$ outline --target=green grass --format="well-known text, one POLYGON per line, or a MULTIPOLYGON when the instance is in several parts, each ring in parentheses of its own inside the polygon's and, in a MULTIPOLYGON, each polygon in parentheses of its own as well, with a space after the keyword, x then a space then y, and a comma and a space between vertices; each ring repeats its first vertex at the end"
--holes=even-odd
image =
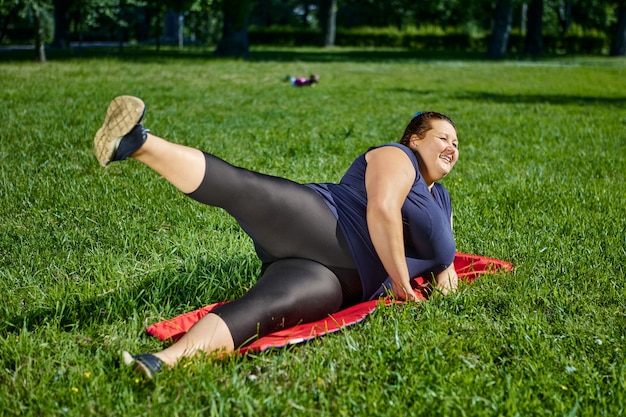
POLYGON ((471 416, 548 415, 613 416, 626 414, 626 265, 626 61, 622 59, 576 57, 526 61, 484 62, 471 57, 413 56, 392 51, 308 50, 258 50, 248 62, 206 59, 199 54, 64 57, 41 66, 7 53, 0 55, 0 359, 0 415, 325 415, 448 415, 471 416), (147 127, 174 141, 208 150, 235 164, 300 181, 338 181, 352 159, 369 146, 397 140, 410 116, 417 110, 432 109, 448 113, 458 124, 461 157, 453 173, 443 181, 453 198, 457 250, 509 260, 517 266, 514 273, 484 277, 450 297, 436 297, 421 305, 381 308, 360 325, 300 346, 252 355, 188 360, 149 384, 121 365, 120 351, 145 352, 165 346, 143 332, 147 325, 209 303, 239 296, 252 284, 259 267, 250 242, 229 217, 217 209, 200 206, 174 191, 163 179, 133 160, 101 169, 91 154, 91 141, 110 99, 119 94, 139 95, 148 103, 147 127), (313 89, 294 89, 283 81, 286 74, 305 75, 319 73, 322 83, 313 89))

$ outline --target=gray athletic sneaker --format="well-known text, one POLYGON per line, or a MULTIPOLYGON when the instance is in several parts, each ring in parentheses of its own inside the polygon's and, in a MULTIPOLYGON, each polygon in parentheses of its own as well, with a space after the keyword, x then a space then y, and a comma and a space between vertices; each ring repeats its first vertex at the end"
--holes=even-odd
MULTIPOLYGON (((146 106, 142 100, 136 97, 128 96, 118 96, 110 104, 107 111, 103 125, 97 132, 94 138, 94 144, 93 151, 100 165, 105 166, 113 160, 118 160, 124 158, 116 158, 116 154, 121 141, 128 134, 140 123, 144 115, 146 106)), ((140 130, 144 131, 143 125, 140 130)))

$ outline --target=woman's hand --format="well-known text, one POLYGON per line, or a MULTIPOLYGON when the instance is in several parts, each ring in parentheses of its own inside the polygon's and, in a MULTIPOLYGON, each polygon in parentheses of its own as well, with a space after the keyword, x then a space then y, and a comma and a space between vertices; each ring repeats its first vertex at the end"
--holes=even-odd
POLYGON ((392 279, 392 288, 394 296, 396 299, 408 301, 419 301, 414 291, 411 286, 409 281, 396 283, 396 281, 392 279))
POLYGON ((395 147, 383 147, 372 150, 366 154, 367 166, 365 176, 365 182, 368 200, 367 207, 367 223, 371 240, 378 255, 387 273, 392 281, 392 287, 395 297, 401 300, 418 300, 410 284, 410 279, 406 260, 401 209, 416 178, 415 168, 408 157, 402 150, 395 147))

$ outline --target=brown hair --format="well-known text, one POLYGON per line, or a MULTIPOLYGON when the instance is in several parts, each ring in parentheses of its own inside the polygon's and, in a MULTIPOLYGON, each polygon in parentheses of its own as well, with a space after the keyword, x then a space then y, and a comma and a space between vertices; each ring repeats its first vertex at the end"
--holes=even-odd
POLYGON ((443 120, 448 122, 456 129, 455 123, 446 115, 436 112, 418 112, 411 120, 407 126, 402 137, 398 143, 408 146, 412 135, 417 135, 420 139, 423 138, 428 130, 432 129, 431 122, 433 120, 443 120))

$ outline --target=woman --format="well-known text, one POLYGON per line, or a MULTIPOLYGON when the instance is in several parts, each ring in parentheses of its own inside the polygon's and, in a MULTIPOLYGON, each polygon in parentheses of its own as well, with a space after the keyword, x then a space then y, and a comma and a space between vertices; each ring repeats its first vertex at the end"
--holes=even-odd
POLYGON ((314 84, 319 82, 320 81, 320 77, 316 74, 311 74, 309 78, 301 77, 293 77, 288 75, 286 79, 288 81, 295 87, 314 86, 314 84))
POLYGON ((456 290, 457 276, 453 266, 455 247, 452 231, 450 198, 444 187, 436 182, 449 173, 458 159, 458 141, 454 124, 447 116, 434 112, 418 113, 410 121, 400 142, 372 148, 355 160, 339 184, 299 184, 286 179, 269 176, 233 166, 214 156, 192 148, 172 143, 149 133, 141 123, 146 105, 137 97, 121 96, 111 101, 103 124, 94 138, 94 152, 101 165, 131 157, 155 170, 181 191, 199 202, 223 208, 233 216, 252 239, 263 266, 261 275, 252 289, 241 298, 221 306, 202 318, 178 341, 160 352, 133 356, 124 351, 125 363, 134 364, 150 378, 165 365, 173 367, 181 358, 192 356, 197 352, 232 351, 264 335, 299 323, 316 321, 356 303, 379 296, 385 288, 400 300, 417 300, 409 280, 412 276, 432 275, 436 286, 444 293, 456 290))

